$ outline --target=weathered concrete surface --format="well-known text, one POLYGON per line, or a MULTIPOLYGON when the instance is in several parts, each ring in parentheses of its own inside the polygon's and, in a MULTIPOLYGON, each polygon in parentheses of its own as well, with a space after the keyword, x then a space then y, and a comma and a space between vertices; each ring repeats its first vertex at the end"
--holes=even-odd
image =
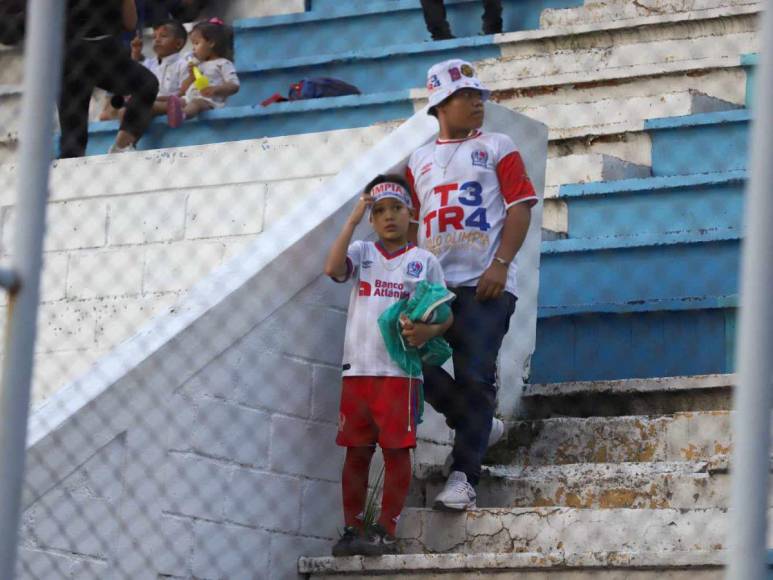
MULTIPOLYGON (((478 507, 567 507, 591 509, 628 508, 637 509, 657 509, 670 508, 679 509, 728 507, 730 480, 726 466, 716 466, 709 462, 675 462, 565 465, 530 467, 516 467, 494 466, 484 468, 478 490, 478 507)), ((445 481, 438 469, 433 474, 415 479, 411 505, 417 507, 430 507, 435 496, 442 488, 445 481)))
POLYGON ((584 24, 590 24, 614 21, 621 21, 656 15, 674 14, 684 12, 698 13, 719 8, 749 5, 759 3, 752 0, 641 0, 634 2, 627 0, 588 1, 582 6, 574 8, 556 9, 547 9, 542 12, 539 25, 543 28, 559 28, 584 24))
POLYGON ((556 416, 580 416, 651 415, 690 411, 728 410, 732 408, 732 388, 737 376, 730 374, 714 374, 697 376, 581 382, 571 382, 548 384, 530 384, 524 386, 519 412, 522 417, 535 419, 556 416))
POLYGON ((665 580, 718 580, 723 577, 721 569, 725 556, 722 551, 694 552, 634 553, 629 552, 565 554, 511 553, 402 555, 377 558, 300 558, 299 570, 315 580, 339 577, 345 573, 347 579, 364 579, 379 575, 426 580, 441 577, 446 580, 464 580, 484 575, 488 578, 541 580, 594 580, 598 579, 665 580))
POLYGON ((497 509, 491 508, 473 510, 461 514, 440 512, 428 509, 408 509, 404 511, 398 529, 404 553, 462 553, 466 554, 532 552, 544 553, 635 552, 711 551, 724 549, 727 523, 727 510, 719 508, 681 510, 671 509, 621 509, 523 508, 497 509))
POLYGON ((677 413, 672 415, 651 417, 647 416, 568 418, 559 418, 530 421, 518 421, 511 424, 506 439, 490 450, 487 463, 518 465, 540 465, 584 463, 603 463, 710 460, 716 456, 727 455, 731 449, 730 411, 709 411, 677 413))

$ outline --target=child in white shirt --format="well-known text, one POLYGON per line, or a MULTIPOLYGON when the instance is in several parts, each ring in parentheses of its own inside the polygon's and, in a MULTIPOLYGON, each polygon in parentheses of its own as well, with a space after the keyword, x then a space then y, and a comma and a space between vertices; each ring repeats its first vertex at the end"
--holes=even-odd
POLYGON ((190 34, 194 57, 188 65, 188 76, 183 82, 178 95, 169 98, 167 112, 170 126, 177 127, 187 118, 192 118, 205 111, 223 107, 228 98, 239 91, 240 85, 233 61, 233 36, 230 28, 217 18, 196 24, 190 34), (201 83, 197 76, 205 81, 201 83))

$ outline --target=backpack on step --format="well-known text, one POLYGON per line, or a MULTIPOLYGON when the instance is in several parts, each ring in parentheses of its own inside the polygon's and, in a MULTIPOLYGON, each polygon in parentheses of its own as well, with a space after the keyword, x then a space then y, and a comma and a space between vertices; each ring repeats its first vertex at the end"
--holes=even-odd
POLYGON ((307 78, 292 84, 289 91, 288 97, 289 101, 360 94, 362 93, 357 87, 346 82, 338 79, 327 77, 319 77, 317 78, 307 78))

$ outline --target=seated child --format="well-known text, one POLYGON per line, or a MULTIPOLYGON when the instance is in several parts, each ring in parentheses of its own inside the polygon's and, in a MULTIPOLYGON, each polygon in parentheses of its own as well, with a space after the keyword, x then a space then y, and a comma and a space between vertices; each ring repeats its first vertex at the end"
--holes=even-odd
POLYGON ((223 107, 228 97, 238 92, 241 86, 233 63, 233 36, 230 28, 217 18, 196 24, 190 34, 194 57, 188 65, 188 77, 184 80, 178 95, 169 98, 167 113, 170 127, 179 127, 186 118, 192 118, 205 111, 223 107), (205 80, 208 86, 197 86, 195 67, 205 80))
MULTIPOLYGON (((153 31, 153 49, 155 56, 143 59, 142 50, 142 39, 139 34, 131 41, 131 49, 132 59, 140 62, 158 78, 159 84, 159 94, 153 106, 154 116, 167 114, 167 105, 169 97, 178 94, 183 83, 189 73, 186 59, 181 52, 187 41, 187 32, 182 23, 174 20, 166 20, 155 25, 153 31)), ((112 105, 119 104, 123 97, 113 97, 108 99, 100 116, 100 120, 107 120, 119 118, 121 112, 112 105)))
MULTIPOLYGON (((410 449, 416 447, 416 423, 421 377, 410 377, 390 358, 378 325, 378 317, 423 280, 445 287, 442 269, 434 255, 409 243, 407 239, 412 212, 412 203, 407 183, 398 175, 380 175, 368 185, 330 250, 325 266, 325 273, 337 282, 353 281, 345 332, 342 387, 337 444, 347 448, 342 478, 343 503, 345 526, 343 534, 332 550, 334 556, 363 555, 379 555, 397 552, 395 529, 407 495, 412 474, 410 449), (385 465, 385 475, 380 516, 377 523, 364 529, 362 518, 367 494, 369 469, 376 443, 382 447, 385 465), (378 238, 378 242, 358 241, 350 243, 352 235, 369 207, 369 219, 378 238)), ((412 323, 403 333, 407 343, 418 348, 433 337, 442 335, 452 322, 451 317, 443 324, 412 323)))

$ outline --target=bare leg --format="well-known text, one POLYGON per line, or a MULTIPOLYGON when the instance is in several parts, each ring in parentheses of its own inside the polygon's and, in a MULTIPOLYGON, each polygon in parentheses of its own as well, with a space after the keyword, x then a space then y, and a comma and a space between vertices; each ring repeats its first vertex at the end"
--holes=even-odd
POLYGON ((192 118, 205 111, 210 110, 214 108, 212 104, 206 100, 200 99, 194 99, 185 104, 184 110, 186 119, 192 118))
POLYGON ((114 108, 111 103, 111 99, 108 95, 104 101, 103 107, 99 115, 99 121, 105 121, 114 120, 119 118, 120 111, 114 108))
POLYGON ((156 100, 153 105, 152 110, 153 116, 159 116, 167 114, 167 100, 156 100))
POLYGON ((123 149, 135 143, 137 139, 134 135, 125 130, 119 130, 116 137, 115 142, 115 146, 119 148, 123 149))

